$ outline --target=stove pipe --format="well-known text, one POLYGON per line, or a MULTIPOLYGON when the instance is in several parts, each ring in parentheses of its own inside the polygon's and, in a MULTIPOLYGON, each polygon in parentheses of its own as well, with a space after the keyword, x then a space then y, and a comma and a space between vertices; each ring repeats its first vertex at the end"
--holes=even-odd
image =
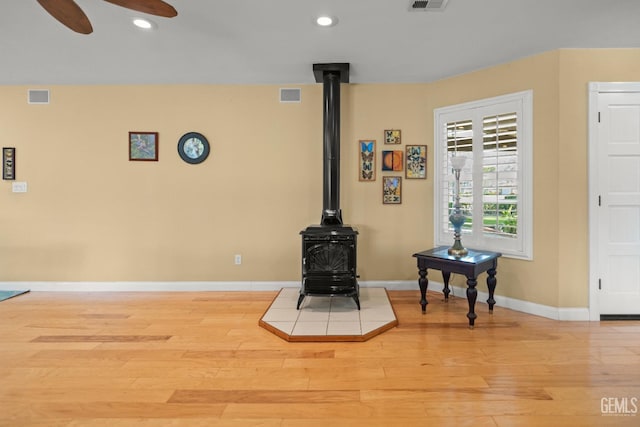
POLYGON ((340 180, 340 83, 349 83, 349 63, 334 63, 332 64, 314 64, 313 69, 316 81, 323 84, 323 207, 321 225, 343 225, 342 216, 339 202, 340 180))

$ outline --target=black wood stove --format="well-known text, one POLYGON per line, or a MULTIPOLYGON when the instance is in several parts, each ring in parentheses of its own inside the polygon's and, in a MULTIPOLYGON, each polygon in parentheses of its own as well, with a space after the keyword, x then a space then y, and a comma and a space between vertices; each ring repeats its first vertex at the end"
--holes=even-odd
POLYGON ((302 284, 297 305, 298 310, 306 295, 339 296, 352 297, 360 310, 359 287, 357 280, 357 229, 343 223, 339 200, 340 172, 340 83, 349 83, 349 63, 334 63, 332 64, 313 64, 313 70, 316 82, 323 83, 323 210, 320 224, 310 226, 300 232, 302 239, 302 284))

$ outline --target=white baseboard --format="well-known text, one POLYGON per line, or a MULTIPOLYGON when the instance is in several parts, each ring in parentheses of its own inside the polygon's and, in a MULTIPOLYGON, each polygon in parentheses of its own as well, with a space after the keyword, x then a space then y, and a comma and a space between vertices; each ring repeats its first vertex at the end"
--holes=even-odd
MULTIPOLYGON (((284 287, 300 287, 300 281, 243 281, 213 282, 203 281, 201 282, 0 282, 0 290, 29 290, 35 292, 194 292, 217 291, 277 291, 284 287)), ((571 308, 553 307, 507 297, 495 294, 496 306, 502 307, 555 320, 572 321, 590 321, 589 308, 571 308)), ((389 290, 418 290, 417 280, 410 281, 359 281, 360 287, 384 287, 389 290)), ((443 284, 430 280, 429 291, 442 293, 443 284)), ((466 288, 450 286, 454 295, 466 297, 466 288)), ((478 290, 478 301, 486 301, 488 293, 478 290)))
MULTIPOLYGON (((543 317, 555 320, 570 321, 590 321, 589 310, 587 307, 581 308, 573 308, 553 307, 531 302, 498 295, 494 295, 497 307, 502 307, 529 314, 543 317)), ((466 298, 466 287, 449 286, 454 295, 466 298)), ((443 284, 432 281, 428 282, 435 287, 428 290, 442 293, 443 284)), ((478 291, 477 301, 485 302, 489 297, 488 292, 478 291)))
MULTIPOLYGON (((572 321, 590 321, 589 310, 587 307, 581 308, 565 308, 548 306, 498 295, 493 295, 496 302, 496 306, 502 307, 555 320, 572 321)), ((417 280, 412 281, 374 281, 360 282, 361 286, 381 287, 385 287, 389 290, 418 290, 418 285, 417 280)), ((434 280, 429 280, 429 291, 441 293, 444 285, 434 280)), ((466 298, 466 287, 449 286, 454 295, 466 298)), ((488 292, 478 291, 477 301, 485 302, 488 298, 488 292)))
POLYGON ((26 290, 48 292, 194 292, 217 291, 262 291, 279 290, 284 287, 295 287, 300 286, 300 282, 234 281, 225 282, 191 281, 189 282, 0 282, 0 289, 26 290))

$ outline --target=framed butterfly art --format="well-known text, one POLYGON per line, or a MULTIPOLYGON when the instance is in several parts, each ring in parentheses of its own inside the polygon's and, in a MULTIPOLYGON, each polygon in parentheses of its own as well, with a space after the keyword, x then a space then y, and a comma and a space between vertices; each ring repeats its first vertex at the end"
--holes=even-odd
POLYGON ((402 178, 398 176, 382 176, 383 184, 383 204, 401 204, 402 200, 402 178))
POLYGON ((406 145, 406 170, 405 177, 408 179, 426 179, 426 169, 427 149, 427 145, 406 145))
POLYGON ((376 177, 376 140, 359 140, 359 181, 375 181, 376 177))
POLYGON ((384 143, 387 144, 401 144, 401 130, 397 129, 392 129, 390 130, 384 130, 384 143))

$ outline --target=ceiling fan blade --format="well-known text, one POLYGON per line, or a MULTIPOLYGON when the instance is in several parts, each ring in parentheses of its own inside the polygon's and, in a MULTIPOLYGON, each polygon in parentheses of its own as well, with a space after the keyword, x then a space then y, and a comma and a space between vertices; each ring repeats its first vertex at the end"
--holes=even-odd
POLYGON ((104 0, 110 3, 126 8, 153 15, 170 18, 177 16, 177 12, 175 8, 162 0, 104 0))
POLYGON ((83 34, 89 34, 94 31, 88 18, 78 5, 72 0, 37 0, 40 5, 51 15, 61 23, 76 32, 83 34))

